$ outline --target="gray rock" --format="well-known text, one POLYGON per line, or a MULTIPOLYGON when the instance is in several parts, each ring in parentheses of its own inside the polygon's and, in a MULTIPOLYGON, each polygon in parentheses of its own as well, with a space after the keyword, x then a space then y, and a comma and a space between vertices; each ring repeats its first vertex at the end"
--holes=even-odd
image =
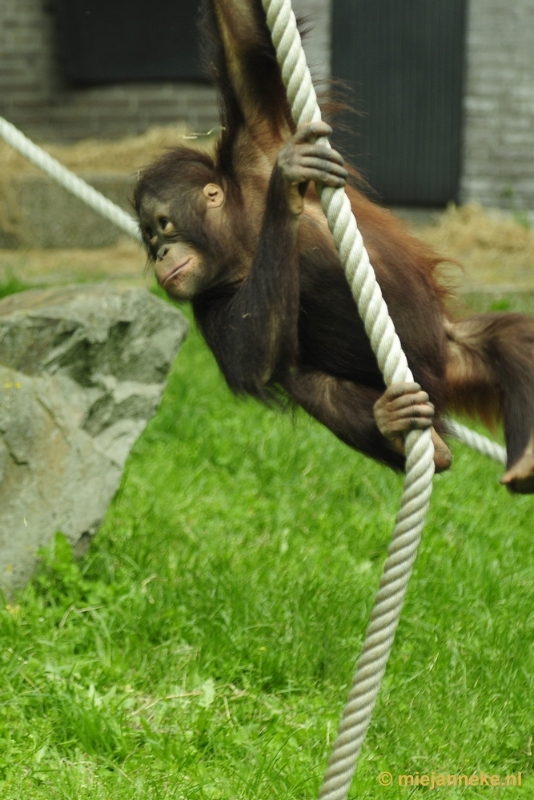
POLYGON ((85 551, 119 485, 124 463, 131 449, 159 404, 168 370, 187 332, 187 322, 180 312, 143 289, 122 288, 101 284, 31 291, 9 296, 0 302, 0 588, 8 592, 24 584, 35 567, 37 549, 50 544, 56 532, 62 531, 78 554, 85 551))

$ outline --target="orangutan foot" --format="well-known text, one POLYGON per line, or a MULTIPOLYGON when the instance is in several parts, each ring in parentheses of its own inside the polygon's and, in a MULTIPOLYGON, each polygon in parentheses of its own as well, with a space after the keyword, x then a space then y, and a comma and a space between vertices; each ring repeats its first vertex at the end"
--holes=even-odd
POLYGON ((501 479, 500 483, 506 485, 511 492, 525 494, 534 493, 534 437, 529 443, 523 454, 505 473, 501 479))
POLYGON ((449 448, 437 433, 433 427, 431 433, 435 451, 434 456, 435 472, 438 473, 445 471, 451 466, 452 460, 452 454, 449 448))

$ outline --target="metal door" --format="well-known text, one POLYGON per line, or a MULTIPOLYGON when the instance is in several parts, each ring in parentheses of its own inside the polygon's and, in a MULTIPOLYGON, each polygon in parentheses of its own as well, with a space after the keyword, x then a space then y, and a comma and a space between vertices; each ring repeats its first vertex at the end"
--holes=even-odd
POLYGON ((352 161, 384 202, 391 204, 439 206, 457 200, 460 180, 466 0, 333 0, 332 76, 349 83, 354 93, 356 109, 363 115, 343 115, 348 130, 337 138, 352 161))
POLYGON ((79 84, 91 84, 151 80, 206 80, 199 56, 197 24, 199 0, 89 0, 55 0, 59 37, 59 47, 63 74, 69 81, 79 84))

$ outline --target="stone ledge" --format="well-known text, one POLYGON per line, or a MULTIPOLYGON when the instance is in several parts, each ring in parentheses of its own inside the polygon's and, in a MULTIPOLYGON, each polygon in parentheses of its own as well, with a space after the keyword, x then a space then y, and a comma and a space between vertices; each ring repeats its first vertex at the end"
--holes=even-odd
MULTIPOLYGON (((22 173, 15 175, 9 182, 9 213, 12 218, 8 223, 0 218, 0 248, 87 248, 111 246, 117 243, 125 234, 51 179, 41 174, 22 173)), ((133 210, 130 202, 136 177, 118 173, 114 174, 85 174, 80 176, 92 186, 133 216, 133 210)))

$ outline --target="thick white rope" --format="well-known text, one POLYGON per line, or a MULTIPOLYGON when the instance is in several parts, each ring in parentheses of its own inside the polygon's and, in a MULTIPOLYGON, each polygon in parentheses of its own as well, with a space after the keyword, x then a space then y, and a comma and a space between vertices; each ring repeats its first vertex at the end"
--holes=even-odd
MULTIPOLYGON (((413 431, 406 438, 406 473, 404 490, 382 578, 351 690, 320 795, 323 800, 339 800, 346 798, 392 646, 429 502, 432 486, 434 452, 429 432, 413 431)), ((411 381, 413 377, 390 318, 348 199, 343 189, 319 188, 322 205, 350 285, 386 384, 411 381)), ((289 0, 263 0, 293 115, 297 125, 321 119, 320 110, 289 0)), ((11 146, 58 183, 124 232, 138 241, 142 241, 137 222, 118 206, 73 173, 36 145, 4 118, 0 117, 0 136, 11 146)), ((506 465, 506 452, 503 447, 458 423, 447 421, 447 427, 450 434, 479 452, 506 465)))
MULTIPOLYGON (((406 472, 404 490, 382 578, 351 690, 320 793, 321 800, 343 800, 347 797, 361 747, 365 737, 391 648, 416 554, 430 499, 434 469, 434 452, 430 431, 415 431, 406 436, 406 472)), ((384 301, 351 209, 351 204, 344 190, 318 186, 323 208, 357 305, 386 384, 413 381, 412 375, 384 301)), ((292 112, 296 125, 322 119, 290 0, 262 0, 292 112)))
POLYGON ((67 190, 134 239, 142 241, 137 222, 118 206, 62 165, 55 159, 31 141, 8 121, 0 116, 0 135, 4 141, 16 150, 67 190))

